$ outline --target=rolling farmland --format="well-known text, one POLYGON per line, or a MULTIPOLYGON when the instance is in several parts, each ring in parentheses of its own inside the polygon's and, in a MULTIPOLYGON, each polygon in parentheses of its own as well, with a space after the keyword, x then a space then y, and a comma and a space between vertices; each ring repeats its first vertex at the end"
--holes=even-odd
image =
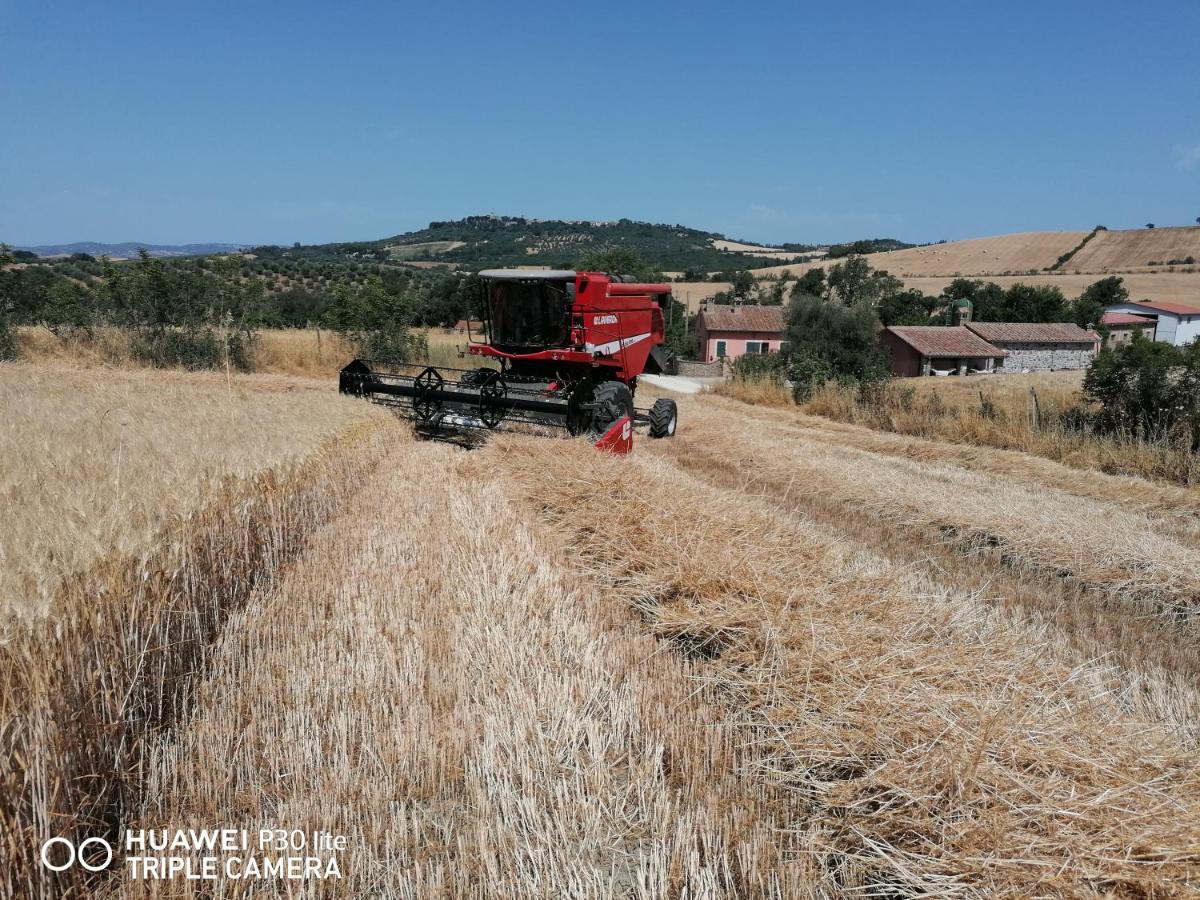
MULTIPOLYGON (((1132 300, 1148 299, 1200 308, 1200 269, 1196 273, 1160 271, 1125 273, 1120 274, 1132 300)), ((1098 274, 1040 274, 1020 276, 978 276, 1006 288, 1018 283, 1057 286, 1067 298, 1077 297, 1090 285, 1104 275, 1098 274)), ((904 286, 918 289, 927 294, 935 296, 951 283, 954 277, 921 277, 903 276, 904 286)))
MULTIPOLYGON (((1062 273, 1094 274, 1142 270, 1191 256, 1200 260, 1200 226, 1122 231, 1100 230, 1090 237, 1088 232, 1029 232, 957 241, 866 255, 873 267, 883 268, 900 277, 964 277, 1037 274, 1041 277, 1057 263, 1059 257, 1078 249, 1061 265, 1062 273)), ((829 263, 817 261, 809 263, 756 269, 755 275, 780 274, 798 275, 812 267, 829 263)))
MULTIPOLYGON (((899 276, 963 275, 1012 273, 1019 274, 1031 269, 1038 270, 1051 267, 1059 255, 1069 252, 1086 236, 1088 232, 1030 232, 966 240, 866 255, 873 267, 884 268, 899 276)), ((769 273, 799 275, 813 266, 830 265, 826 260, 792 266, 778 266, 757 270, 755 274, 761 276, 769 273)))
MULTIPOLYGON (((73 489, 18 495, 24 511, 87 539, 76 554, 35 555, 12 532, 4 538, 7 605, 29 608, 24 585, 39 584, 38 615, 11 616, 0 662, 13 685, 0 712, 9 775, 0 785, 0 848, 11 859, 0 892, 52 897, 85 883, 26 865, 47 820, 93 822, 98 799, 127 827, 277 827, 332 830, 349 837, 340 880, 311 883, 312 896, 583 897, 915 895, 1012 896, 1186 895, 1200 872, 1200 777, 1194 763, 1200 705, 1195 637, 1200 504, 1191 490, 1075 470, 1027 454, 962 448, 706 395, 682 398, 680 435, 610 458, 579 442, 504 435, 473 452, 419 440, 378 410, 335 395, 328 383, 276 376, 208 376, 0 365, 6 415, 32 397, 64 406, 63 416, 27 417, 8 451, 73 489), (39 715, 27 720, 11 700, 32 695, 39 715), (56 763, 42 770, 19 762, 40 756, 56 763)), ((95 877, 87 890, 112 897, 157 896, 154 883, 95 877)), ((212 885, 181 881, 171 896, 208 896, 212 885)))
MULTIPOLYGON (((935 296, 956 277, 983 278, 1007 288, 1015 283, 1057 285, 1066 297, 1075 297, 1099 278, 1109 274, 1120 274, 1133 299, 1148 299, 1200 307, 1200 226, 1115 231, 1099 230, 1089 237, 1089 232, 1033 232, 967 240, 867 255, 870 264, 901 278, 907 286, 935 296), (1053 272, 1061 255, 1077 250, 1053 272)), ((776 275, 792 278, 816 266, 830 267, 829 260, 758 269, 755 276, 776 275)))

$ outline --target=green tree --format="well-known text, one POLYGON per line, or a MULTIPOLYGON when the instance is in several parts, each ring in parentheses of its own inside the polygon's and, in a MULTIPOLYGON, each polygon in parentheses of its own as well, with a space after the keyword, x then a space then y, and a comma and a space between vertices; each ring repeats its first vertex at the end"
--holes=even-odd
POLYGON ((87 328, 92 324, 92 309, 94 298, 91 292, 84 286, 65 278, 60 278, 54 283, 47 293, 46 301, 43 305, 40 316, 42 323, 54 333, 59 334, 68 329, 80 327, 87 328))
POLYGON ((878 305, 882 298, 890 294, 897 293, 903 289, 903 282, 885 271, 874 270, 865 258, 855 255, 836 265, 830 271, 828 277, 828 297, 847 306, 862 305, 873 307, 878 305))
POLYGON ((937 304, 936 298, 929 297, 915 289, 907 289, 888 294, 881 298, 878 305, 878 317, 884 326, 901 325, 930 325, 931 316, 937 304))
POLYGON ((347 337, 355 347, 361 357, 393 363, 415 360, 428 351, 423 335, 413 335, 409 329, 412 319, 412 304, 405 294, 389 290, 381 279, 371 277, 363 288, 356 291, 339 284, 334 290, 328 323, 347 337))
POLYGON ((592 251, 584 256, 579 265, 580 271, 601 272, 616 275, 630 275, 643 282, 654 282, 665 281, 665 276, 651 265, 636 251, 631 248, 617 245, 610 245, 592 251))
POLYGON ((1002 316, 995 321, 1016 322, 1061 322, 1072 320, 1071 311, 1061 291, 1056 286, 1015 284, 1004 293, 1002 316))
POLYGON ((792 379, 798 400, 803 400, 823 381, 832 378, 861 382, 878 380, 887 376, 888 366, 878 340, 879 324, 873 311, 864 303, 849 305, 803 294, 793 297, 788 309, 787 334, 792 365, 792 379))
MULTIPOLYGON (((11 280, 6 277, 0 277, 0 361, 15 359, 17 354, 15 336, 11 321, 12 303, 5 289, 7 282, 11 280)), ((0 244, 0 261, 7 254, 8 248, 6 244, 0 244)), ((0 273, 0 276, 8 276, 10 273, 0 273)))
POLYGON ((755 279, 749 271, 743 270, 739 270, 732 273, 731 280, 731 289, 735 297, 740 300, 745 301, 754 290, 756 283, 755 279))
POLYGON ((1126 302, 1130 295, 1120 276, 1110 276, 1091 283, 1076 300, 1072 306, 1073 321, 1082 327, 1099 326, 1106 307, 1126 302))
POLYGON ((792 290, 793 296, 802 295, 821 297, 825 296, 826 288, 826 273, 822 267, 815 267, 808 270, 798 278, 792 290))
POLYGON ((1104 348, 1089 366, 1083 382, 1084 396, 1102 406, 1098 424, 1109 429, 1128 431, 1145 440, 1185 439, 1194 451, 1200 447, 1200 342, 1181 348, 1150 340, 1136 332, 1131 341, 1114 348, 1104 348))
POLYGON ((771 283, 769 288, 765 293, 760 296, 760 304, 772 306, 783 306, 786 283, 782 280, 776 280, 771 283))

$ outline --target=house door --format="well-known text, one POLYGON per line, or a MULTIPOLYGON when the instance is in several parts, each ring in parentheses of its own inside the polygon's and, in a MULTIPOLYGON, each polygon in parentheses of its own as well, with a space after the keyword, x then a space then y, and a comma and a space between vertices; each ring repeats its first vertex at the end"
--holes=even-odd
POLYGON ((718 360, 726 358, 727 342, 723 340, 718 340, 716 343, 716 357, 718 360))

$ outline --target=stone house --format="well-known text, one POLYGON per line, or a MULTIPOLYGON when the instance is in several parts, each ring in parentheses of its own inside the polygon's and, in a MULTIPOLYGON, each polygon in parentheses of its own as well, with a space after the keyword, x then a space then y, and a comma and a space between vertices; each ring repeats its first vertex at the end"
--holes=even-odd
POLYGON ((1101 338, 1097 333, 1083 329, 1073 323, 1008 323, 967 321, 965 327, 993 346, 1005 352, 1005 357, 996 370, 1000 373, 1085 369, 1099 349, 1101 338))
POLYGON ((880 343, 889 356, 892 375, 899 377, 909 377, 992 372, 1004 362, 1006 353, 980 337, 964 326, 887 326, 880 334, 880 343))

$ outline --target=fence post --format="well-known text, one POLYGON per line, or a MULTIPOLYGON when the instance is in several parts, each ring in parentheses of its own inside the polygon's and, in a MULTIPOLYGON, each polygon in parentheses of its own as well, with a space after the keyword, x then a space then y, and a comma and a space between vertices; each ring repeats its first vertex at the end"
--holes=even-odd
POLYGON ((1032 400, 1033 422, 1035 429, 1040 430, 1041 426, 1041 418, 1039 398, 1036 393, 1036 389, 1031 385, 1030 392, 1032 400))

